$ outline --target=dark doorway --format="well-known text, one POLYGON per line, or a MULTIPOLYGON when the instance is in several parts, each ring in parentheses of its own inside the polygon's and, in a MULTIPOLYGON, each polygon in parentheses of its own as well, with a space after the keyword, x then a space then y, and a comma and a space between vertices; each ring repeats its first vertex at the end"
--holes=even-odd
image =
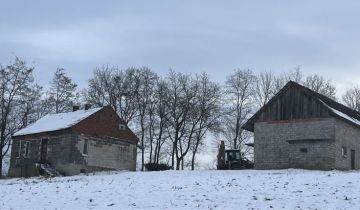
POLYGON ((41 142, 40 160, 40 163, 45 164, 47 161, 47 149, 48 139, 42 139, 41 142))
POLYGON ((351 150, 351 169, 354 170, 355 168, 355 150, 351 150))

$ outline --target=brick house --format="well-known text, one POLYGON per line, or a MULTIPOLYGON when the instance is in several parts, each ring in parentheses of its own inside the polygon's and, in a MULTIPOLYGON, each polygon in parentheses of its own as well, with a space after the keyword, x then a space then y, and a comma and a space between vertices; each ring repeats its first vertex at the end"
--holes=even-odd
POLYGON ((137 150, 136 146, 138 139, 133 132, 129 129, 112 108, 108 106, 100 108, 91 109, 88 105, 84 110, 79 110, 79 106, 74 106, 74 112, 54 114, 50 114, 14 134, 11 152, 9 175, 13 177, 26 176, 37 176, 42 171, 54 172, 66 175, 74 175, 84 172, 90 172, 104 170, 135 170, 136 166, 136 162, 137 150))
POLYGON ((242 128, 249 131, 254 132, 254 163, 255 169, 274 169, 293 168, 316 169, 326 170, 335 169, 343 170, 360 169, 360 113, 341 104, 323 95, 291 81, 284 86, 272 99, 257 112, 244 124, 242 128))

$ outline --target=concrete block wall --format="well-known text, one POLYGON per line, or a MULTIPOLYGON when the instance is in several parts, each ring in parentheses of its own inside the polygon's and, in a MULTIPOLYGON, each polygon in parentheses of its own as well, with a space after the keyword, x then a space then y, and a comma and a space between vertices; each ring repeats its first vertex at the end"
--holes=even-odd
POLYGON ((325 118, 321 119, 314 119, 286 121, 266 122, 259 122, 255 123, 254 142, 254 160, 256 169, 279 169, 295 167, 296 168, 317 168, 314 163, 306 163, 306 161, 301 161, 298 152, 302 148, 307 148, 307 160, 314 159, 319 169, 329 169, 333 168, 335 163, 333 153, 335 134, 335 119, 331 118, 325 118))
POLYGON ((45 136, 42 138, 38 138, 30 139, 28 138, 23 140, 19 139, 14 139, 13 142, 12 147, 10 164, 9 175, 14 177, 23 176, 27 177, 30 176, 37 176, 38 172, 35 165, 40 161, 41 139, 48 138, 47 155, 47 159, 55 168, 59 165, 67 164, 70 160, 71 150, 71 143, 74 136, 70 134, 62 134, 64 135, 52 136, 45 136), (28 157, 19 158, 20 140, 22 144, 23 149, 26 141, 30 142, 29 153, 28 157))
POLYGON ((334 140, 310 140, 308 141, 292 141, 289 146, 289 167, 292 168, 312 169, 323 170, 328 170, 334 168, 335 157, 333 156, 334 152, 334 140), (304 148, 306 151, 305 153, 304 148))
MULTIPOLYGON (((40 158, 41 143, 41 139, 46 138, 48 139, 47 153, 47 160, 52 166, 60 172, 66 175, 75 175, 80 173, 81 171, 90 172, 105 170, 136 170, 136 145, 127 143, 119 140, 107 137, 99 138, 91 137, 87 137, 83 135, 71 134, 64 134, 56 136, 52 136, 30 139, 28 138, 26 141, 30 141, 29 155, 20 160, 18 157, 20 146, 20 140, 18 139, 14 139, 11 154, 11 159, 10 163, 9 176, 16 177, 23 176, 27 177, 32 176, 37 176, 38 172, 35 165, 39 162, 40 158), (88 154, 86 155, 82 154, 84 142, 85 139, 88 139, 88 154)), ((25 141, 21 141, 24 147, 25 141)))
POLYGON ((85 163, 89 170, 100 168, 114 169, 119 170, 127 170, 136 171, 136 156, 137 154, 136 145, 128 143, 111 138, 99 138, 83 136, 80 135, 76 143, 75 147, 80 153, 85 163), (82 153, 84 145, 85 140, 88 140, 88 155, 83 155, 82 153))
POLYGON ((335 130, 336 128, 335 155, 336 159, 335 166, 336 168, 342 170, 347 170, 351 169, 351 159, 350 154, 352 149, 355 150, 355 169, 360 169, 360 129, 350 124, 340 120, 336 119, 336 123, 335 130), (343 156, 342 153, 342 148, 343 146, 347 148, 347 156, 343 156))
MULTIPOLYGON (((11 153, 10 166, 8 174, 8 176, 13 177, 19 177, 21 176, 26 177, 37 176, 38 172, 35 166, 35 163, 39 162, 38 154, 39 156, 40 146, 40 141, 35 140, 30 142, 29 154, 27 157, 21 158, 19 156, 20 144, 20 140, 15 139, 17 140, 13 140, 12 144, 11 153)), ((21 148, 23 148, 25 144, 25 141, 21 141, 21 148)))

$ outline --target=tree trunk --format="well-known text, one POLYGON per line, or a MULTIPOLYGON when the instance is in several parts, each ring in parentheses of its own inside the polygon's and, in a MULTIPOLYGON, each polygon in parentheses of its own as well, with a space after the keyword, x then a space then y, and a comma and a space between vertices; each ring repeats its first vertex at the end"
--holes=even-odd
POLYGON ((3 162, 3 158, 1 153, 0 156, 0 177, 2 177, 2 172, 3 162))
POLYGON ((143 121, 141 118, 141 146, 142 160, 141 167, 141 171, 144 171, 144 154, 145 150, 144 145, 144 137, 145 135, 143 121))
POLYGON ((181 158, 177 158, 176 163, 176 170, 180 170, 181 160, 181 158))
POLYGON ((153 145, 153 140, 151 138, 153 137, 150 137, 150 156, 149 163, 152 163, 153 150, 153 146, 152 143, 153 145))
POLYGON ((156 162, 158 165, 159 161, 161 148, 162 145, 161 144, 159 139, 159 144, 157 150, 157 157, 156 162))
POLYGON ((172 156, 172 167, 174 171, 175 168, 175 144, 173 145, 172 156))
POLYGON ((154 156, 153 163, 157 163, 158 155, 157 150, 158 152, 158 148, 159 142, 160 141, 156 140, 156 145, 154 151, 154 156))
POLYGON ((2 177, 2 173, 3 161, 4 158, 6 153, 8 150, 5 150, 4 152, 5 145, 6 147, 4 132, 5 134, 5 126, 3 125, 6 125, 6 121, 4 121, 2 122, 3 126, 1 127, 0 144, 0 177, 2 177))
POLYGON ((141 171, 144 171, 144 148, 142 143, 142 160, 141 171))
POLYGON ((192 155, 191 168, 191 170, 194 170, 195 164, 195 160, 196 150, 195 150, 192 155))

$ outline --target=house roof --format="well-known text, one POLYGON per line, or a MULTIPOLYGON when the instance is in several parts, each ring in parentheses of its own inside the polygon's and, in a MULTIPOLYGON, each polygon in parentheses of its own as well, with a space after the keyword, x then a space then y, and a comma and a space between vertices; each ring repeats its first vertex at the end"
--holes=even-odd
POLYGON ((360 128, 360 112, 358 112, 324 95, 312 90, 293 81, 289 81, 281 90, 253 115, 242 127, 244 129, 250 131, 254 131, 254 124, 256 120, 258 115, 264 111, 268 106, 287 90, 292 87, 296 87, 301 89, 303 91, 308 95, 312 97, 319 102, 325 107, 329 110, 331 115, 339 119, 349 123, 356 126, 360 128))
POLYGON ((80 110, 72 112, 64 113, 53 114, 49 114, 43 117, 34 123, 25 128, 22 129, 16 132, 13 136, 19 136, 40 133, 45 132, 56 131, 65 129, 69 128, 73 126, 92 115, 93 114, 101 110, 103 107, 99 108, 95 108, 86 110, 80 110))

